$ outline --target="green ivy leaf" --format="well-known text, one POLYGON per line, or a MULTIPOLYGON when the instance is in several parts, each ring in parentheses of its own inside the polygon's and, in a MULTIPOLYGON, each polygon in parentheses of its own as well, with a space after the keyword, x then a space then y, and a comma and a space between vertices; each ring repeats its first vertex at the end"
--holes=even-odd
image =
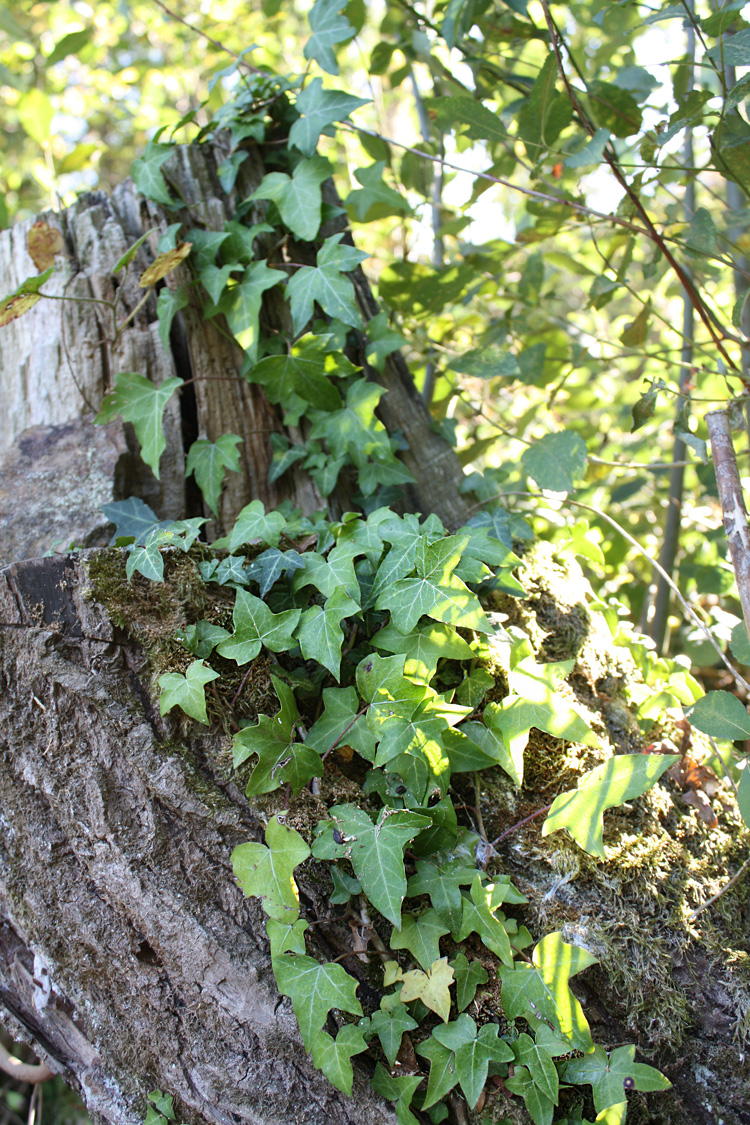
POLYGON ((194 660, 187 668, 185 674, 177 673, 167 673, 160 676, 158 682, 161 690, 160 699, 160 714, 164 715, 175 706, 180 706, 186 714, 204 724, 208 725, 205 700, 205 684, 218 678, 219 674, 205 664, 203 660, 194 660))
POLYGON ((633 1045, 617 1048, 609 1054, 598 1044, 592 1052, 579 1059, 570 1060, 565 1067, 564 1078, 566 1082, 587 1083, 592 1086, 595 1106, 598 1113, 623 1101, 628 1090, 634 1089, 644 1092, 651 1092, 670 1088, 671 1084, 659 1071, 649 1065, 634 1063, 635 1049, 633 1045))
POLYGON ((532 956, 532 964, 519 963, 513 968, 501 968, 499 972, 502 980, 501 1000, 508 1020, 523 1015, 533 1027, 539 1019, 549 1021, 576 1049, 586 1052, 594 1049, 590 1033, 582 1008, 568 986, 569 978, 596 962, 595 957, 579 947, 566 944, 558 932, 546 936, 537 944, 532 956))
POLYGON ((273 172, 266 175, 249 200, 264 199, 273 201, 277 207, 282 221, 294 235, 304 241, 312 241, 320 229, 322 202, 321 184, 331 176, 331 167, 328 161, 318 155, 310 159, 303 159, 295 168, 291 177, 285 173, 273 172))
POLYGON ((146 146, 143 157, 137 158, 131 166, 131 175, 136 188, 146 197, 171 209, 175 202, 170 194, 161 169, 163 165, 175 151, 175 146, 171 145, 160 144, 150 140, 146 146))
POLYGON ((139 373, 127 372, 116 375, 114 390, 107 395, 96 419, 97 423, 106 424, 119 415, 127 422, 132 423, 141 446, 141 457, 159 480, 159 460, 166 446, 162 423, 163 413, 167 403, 182 382, 178 377, 169 377, 157 386, 139 373))
POLYGON ((401 921, 401 907, 406 891, 403 855, 404 848, 422 829, 429 826, 428 818, 416 813, 383 809, 375 825, 364 810, 350 804, 333 806, 330 811, 332 821, 322 822, 322 830, 313 845, 313 854, 320 859, 350 858, 355 874, 372 905, 398 928, 401 921), (342 842, 337 842, 336 836, 340 837, 342 842))
POLYGON ((143 546, 134 545, 130 549, 126 563, 126 577, 129 582, 136 571, 151 581, 164 582, 164 562, 160 548, 166 543, 164 528, 155 528, 147 536, 143 546))
POLYGON ((438 915, 452 930, 459 930, 463 917, 463 897, 459 888, 472 884, 477 874, 476 868, 463 865, 460 860, 451 860, 440 866, 425 860, 418 860, 416 867, 416 874, 410 877, 408 884, 408 898, 423 894, 429 894, 432 904, 438 915))
POLYGON ((271 950, 272 961, 283 953, 290 952, 304 955, 306 951, 304 934, 308 927, 308 923, 300 918, 294 921, 278 921, 269 917, 266 924, 271 950))
POLYGON ((205 439, 198 439, 191 445, 187 458, 185 472, 186 478, 193 474, 209 509, 218 516, 218 500, 226 469, 235 472, 239 471, 240 450, 236 447, 242 443, 242 438, 235 434, 227 433, 221 435, 215 443, 205 439))
POLYGON ((495 914, 500 904, 493 897, 494 884, 483 886, 481 876, 477 872, 470 888, 470 897, 463 896, 461 925, 459 930, 453 933, 454 940, 461 943, 471 932, 477 932, 485 946, 495 953, 505 965, 513 965, 513 957, 507 931, 503 923, 506 917, 501 913, 499 917, 495 914))
POLYGON ((240 546, 260 540, 271 547, 278 547, 279 539, 282 532, 286 527, 286 519, 279 511, 272 511, 267 515, 262 501, 254 500, 243 508, 240 512, 230 535, 229 546, 230 551, 234 551, 240 546))
POLYGON ((544 1095, 536 1084, 527 1067, 517 1065, 514 1069, 513 1076, 505 1080, 506 1089, 524 1099, 526 1109, 535 1125, 552 1125, 554 1114, 554 1103, 544 1095))
POLYGON ((487 634, 494 631, 486 617, 476 596, 470 592, 463 582, 452 574, 468 542, 468 537, 450 536, 430 546, 422 537, 417 544, 415 555, 416 576, 399 580, 379 596, 375 607, 389 609, 395 626, 404 633, 410 633, 423 615, 448 624, 458 624, 487 634))
POLYGON ((303 52, 306 59, 315 59, 328 74, 338 75, 339 69, 333 49, 334 45, 349 39, 355 34, 355 29, 342 11, 346 6, 342 0, 316 0, 310 14, 310 24, 313 34, 305 45, 303 52))
POLYGON ((415 1049, 417 1053, 430 1061, 430 1069, 427 1088, 422 1109, 427 1109, 437 1103, 458 1084, 454 1052, 439 1042, 433 1035, 429 1038, 417 1045, 415 1049))
POLYGON ((339 1029, 335 1039, 325 1030, 320 1031, 312 1049, 313 1063, 335 1087, 347 1095, 351 1097, 353 1082, 353 1068, 351 1062, 351 1057, 368 1049, 362 1032, 356 1025, 346 1024, 339 1029))
POLYGON ((549 1054, 541 1044, 535 1043, 529 1035, 522 1033, 512 1045, 515 1058, 518 1063, 527 1067, 535 1083, 545 1097, 549 1099, 554 1105, 558 1105, 559 1095, 559 1083, 557 1071, 549 1054))
POLYGON ((262 303, 263 293, 284 281, 284 275, 280 270, 270 268, 265 259, 248 265, 239 284, 227 291, 221 305, 221 309, 225 314, 230 329, 245 352, 249 362, 253 361, 257 353, 259 334, 259 316, 262 303))
POLYGON ((361 552, 353 545, 346 543, 333 547, 326 558, 316 552, 307 552, 303 555, 304 567, 295 573, 293 583, 293 591, 297 591, 311 584, 327 599, 332 598, 338 589, 342 589, 348 597, 359 604, 360 594, 359 583, 355 573, 353 560, 361 552))
POLYGON ((323 691, 324 710, 308 733, 304 743, 317 753, 323 755, 335 745, 339 746, 348 745, 368 761, 373 761, 375 754, 376 740, 367 723, 366 717, 363 713, 357 719, 357 714, 361 710, 357 693, 354 687, 345 688, 328 688, 323 691))
POLYGON ((305 266, 297 270, 287 283, 287 292, 291 306, 294 331, 298 336, 312 318, 316 301, 325 313, 355 328, 362 328, 362 317, 356 305, 353 283, 344 274, 355 269, 357 265, 369 255, 345 244, 341 246, 342 232, 326 239, 317 255, 317 267, 305 266))
POLYGON ((685 712, 691 725, 715 738, 725 740, 743 740, 750 737, 750 717, 746 708, 735 695, 727 691, 715 690, 709 692, 695 703, 693 707, 685 712))
POLYGON ((338 411, 343 407, 342 399, 332 380, 333 376, 343 376, 358 370, 340 353, 330 353, 326 351, 329 337, 306 335, 296 342, 290 351, 284 355, 264 357, 247 372, 250 381, 260 383, 265 389, 270 402, 286 405, 295 395, 311 406, 324 411, 338 411))
POLYGON ((456 985, 456 1001, 458 1012, 463 1011, 474 999, 478 987, 488 981, 488 974, 479 961, 469 961, 463 953, 459 953, 449 964, 454 969, 456 985))
POLYGON ((392 997, 384 997, 381 1001, 381 1007, 370 1018, 369 1029, 365 1032, 368 1036, 377 1035, 389 1064, 393 1069, 401 1043, 403 1034, 416 1029, 419 1025, 409 1014, 404 1004, 397 1000, 395 1004, 390 1004, 387 1008, 383 1007, 392 997))
POLYGON ((233 614, 234 631, 231 637, 220 644, 216 651, 223 657, 234 660, 239 664, 246 664, 257 658, 262 646, 273 652, 288 651, 296 646, 293 634, 301 615, 301 609, 287 610, 277 614, 273 613, 265 603, 244 589, 237 589, 233 614))
POLYGON ((358 1016, 362 1016, 362 1008, 355 994, 358 982, 340 965, 335 963, 321 964, 309 957, 282 954, 271 963, 280 993, 291 998, 306 1051, 312 1051, 329 1012, 335 1008, 358 1016))
POLYGON ((314 605, 304 612, 297 635, 303 656, 309 660, 314 660, 329 670, 338 681, 344 633, 340 626, 341 620, 359 612, 359 605, 349 597, 343 588, 339 586, 326 601, 324 606, 314 605))
POLYGON ((409 1109, 414 1093, 422 1080, 420 1075, 392 1077, 383 1065, 378 1062, 371 1083, 375 1092, 387 1099, 396 1103, 395 1108, 399 1125, 421 1125, 409 1109))
MULTIPOLYGON (((407 345, 407 340, 399 333, 389 326, 387 314, 384 310, 367 322, 367 333, 368 341, 366 349, 367 362, 373 366, 378 372, 383 373, 386 359, 390 354, 407 345)), ((351 199, 351 194, 347 200, 347 205, 351 199)), ((358 173, 354 174, 359 178, 358 173)))
MULTIPOLYGON (((383 181, 383 174, 386 161, 378 161, 372 165, 354 170, 355 179, 363 186, 349 193, 343 205, 353 213, 359 222, 368 222, 395 214, 402 215, 412 214, 412 209, 407 200, 398 192, 383 181)), ((399 336, 400 343, 396 347, 402 346, 406 341, 399 336)), ((369 334, 373 322, 369 322, 368 329, 369 334)), ((379 313, 378 317, 385 317, 385 313, 379 313)))
POLYGON ((290 925, 297 920, 299 913, 299 895, 293 872, 310 854, 309 848, 299 833, 277 816, 273 816, 268 823, 265 834, 266 845, 251 842, 240 845, 233 850, 231 859, 235 877, 245 895, 249 897, 259 897, 264 910, 269 917, 279 923, 290 925))
POLYGON ((297 792, 314 777, 322 775, 323 769, 319 756, 303 745, 293 742, 299 716, 293 693, 289 687, 275 676, 271 678, 282 708, 274 717, 260 716, 257 724, 241 729, 233 738, 233 763, 236 768, 254 754, 258 759, 247 785, 246 792, 249 797, 274 791, 283 784, 288 784, 297 792))
POLYGON ((543 836, 565 828, 582 849, 604 860, 603 829, 603 812, 640 796, 653 786, 665 771, 679 759, 679 755, 647 754, 626 754, 614 756, 579 779, 577 790, 561 793, 553 803, 542 830, 543 836))
POLYGON ((260 596, 264 598, 275 582, 290 571, 294 571, 305 567, 303 556, 293 549, 283 552, 276 548, 269 548, 268 550, 255 557, 245 571, 246 576, 259 584, 260 596))
POLYGON ((571 492, 576 488, 575 481, 583 476, 586 466, 586 445, 580 435, 572 431, 565 431, 558 433, 548 434, 524 451, 521 457, 523 468, 536 482, 540 488, 561 492, 571 492))
POLYGON ((345 408, 332 414, 316 414, 309 437, 325 439, 334 458, 351 456, 357 465, 363 464, 366 456, 391 456, 389 440, 384 426, 375 416, 374 412, 385 390, 363 378, 351 384, 347 392, 345 408))
POLYGON ((456 1077, 471 1109, 475 1106, 485 1086, 490 1062, 502 1063, 513 1060, 513 1052, 509 1045, 498 1036, 498 1028, 494 1023, 486 1024, 478 1031, 474 1019, 463 1013, 454 1021, 434 1030, 433 1037, 454 1054, 456 1077))
POLYGON ((473 140, 486 140, 492 142, 506 143, 508 139, 507 131, 499 114, 495 114, 479 101, 471 97, 461 95, 431 99, 430 109, 434 111, 439 127, 446 132, 455 131, 458 126, 467 126, 466 135, 473 140))
POLYGON ((133 538, 137 542, 144 541, 147 534, 157 527, 167 527, 171 521, 160 521, 150 507, 137 497, 131 497, 126 500, 113 502, 108 504, 102 505, 101 510, 107 519, 116 525, 116 538, 133 538))
POLYGON ((298 149, 307 157, 311 157, 315 152, 321 132, 332 123, 346 120, 353 111, 363 105, 368 104, 369 100, 356 97, 339 90, 324 89, 322 78, 313 78, 297 98, 296 107, 301 116, 292 126, 289 133, 289 143, 298 149))
POLYGON ((449 928, 442 923, 434 909, 429 909, 418 916, 406 915, 402 917, 400 931, 394 929, 389 942, 391 949, 407 949, 424 970, 428 970, 432 964, 440 959, 439 938, 449 932, 449 928))
POLYGON ((157 301, 157 316, 159 324, 159 337, 165 351, 169 353, 170 347, 170 332, 174 318, 178 311, 188 305, 188 294, 185 285, 181 284, 175 291, 165 285, 159 294, 157 301))
POLYGON ((406 657, 404 665, 404 675, 427 685, 436 673, 439 659, 468 660, 474 658, 474 652, 465 640, 450 626, 433 621, 406 634, 401 633, 394 625, 390 624, 378 632, 372 639, 372 644, 376 647, 392 653, 403 653, 406 657))

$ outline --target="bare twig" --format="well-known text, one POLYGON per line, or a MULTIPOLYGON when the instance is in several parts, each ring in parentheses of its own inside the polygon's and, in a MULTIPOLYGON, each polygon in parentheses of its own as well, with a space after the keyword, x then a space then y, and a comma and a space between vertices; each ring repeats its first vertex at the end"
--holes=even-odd
POLYGON ((735 874, 719 891, 691 913, 689 917, 691 922, 704 910, 711 906, 731 888, 740 878, 750 865, 750 857, 748 857, 735 874))
POLYGON ((27 1064, 12 1056, 0 1043, 0 1069, 18 1081, 33 1084, 37 1084, 54 1077, 54 1073, 44 1063, 34 1064, 27 1064))
POLYGON ((728 411, 710 411, 705 418, 709 435, 725 529, 745 624, 750 637, 750 532, 748 528, 748 518, 733 445, 728 411))

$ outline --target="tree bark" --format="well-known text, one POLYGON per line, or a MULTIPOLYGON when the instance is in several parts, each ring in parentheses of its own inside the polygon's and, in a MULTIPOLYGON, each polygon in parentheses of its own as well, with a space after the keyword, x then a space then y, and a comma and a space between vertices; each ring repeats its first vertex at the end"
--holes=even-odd
MULTIPOLYGON (((353 1101, 338 1093, 314 1067, 303 1048, 290 1002, 278 996, 271 971, 262 910, 238 890, 229 858, 235 844, 263 838, 263 822, 211 758, 221 740, 184 741, 176 725, 158 716, 141 675, 142 661, 138 646, 117 632, 99 607, 87 600, 90 589, 83 562, 59 557, 7 567, 0 576, 0 729, 3 733, 0 748, 0 1004, 9 1029, 36 1048, 45 1063, 79 1090, 95 1122, 138 1125, 145 1117, 147 1092, 158 1087, 174 1095, 178 1119, 208 1125, 384 1125, 395 1118, 371 1091, 360 1067, 353 1101)), ((302 892, 312 904, 320 892, 303 880, 302 892)))

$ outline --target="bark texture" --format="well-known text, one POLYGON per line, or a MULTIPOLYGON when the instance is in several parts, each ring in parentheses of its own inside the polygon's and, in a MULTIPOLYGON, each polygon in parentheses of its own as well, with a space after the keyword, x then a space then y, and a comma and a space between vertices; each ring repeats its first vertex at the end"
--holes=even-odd
POLYGON ((232 784, 219 784, 208 761, 195 758, 155 710, 139 676, 140 654, 87 598, 87 580, 81 563, 59 557, 5 568, 0 579, 1 660, 0 671, 0 999, 5 1023, 80 1091, 95 1121, 123 1125, 141 1125, 148 1091, 158 1087, 175 1095, 178 1120, 215 1125, 383 1125, 394 1119, 361 1076, 356 1082, 356 1103, 337 1093, 313 1066, 302 1045, 290 1002, 278 996, 271 971, 262 912, 237 889, 229 861, 233 846, 248 839, 262 839, 263 823, 232 784))

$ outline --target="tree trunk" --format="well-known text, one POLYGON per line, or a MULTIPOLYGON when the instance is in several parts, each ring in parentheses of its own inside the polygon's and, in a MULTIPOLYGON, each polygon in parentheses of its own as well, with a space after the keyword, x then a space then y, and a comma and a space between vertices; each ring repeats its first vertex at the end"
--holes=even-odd
MULTIPOLYGON (((33 1043, 48 1065, 79 1089, 94 1120, 119 1125, 140 1125, 149 1091, 159 1087, 175 1096, 178 1113, 187 1121, 216 1125, 380 1125, 393 1119, 360 1074, 355 1089, 356 1103, 337 1093, 315 1068, 303 1049, 290 1002, 278 997, 270 966, 262 910, 236 888, 229 857, 235 844, 263 837, 263 824, 233 783, 220 780, 221 739, 182 742, 175 724, 160 718, 139 675, 143 664, 137 645, 117 633, 100 608, 86 599, 90 589, 83 562, 60 557, 6 567, 1 576, 0 771, 0 1002, 14 1034, 33 1043)), ((303 882, 302 891, 312 904, 320 893, 303 882)))
MULTIPOLYGON (((5 420, 0 439, 0 529, 5 528, 0 558, 19 559, 49 549, 56 538, 93 544, 107 540, 87 538, 104 524, 100 503, 138 495, 163 519, 206 514, 196 487, 184 477, 186 451, 194 439, 231 432, 242 436, 240 473, 227 473, 214 534, 224 534, 246 502, 258 498, 270 509, 286 498, 306 513, 325 505, 309 476, 296 470, 269 484, 270 434, 285 432, 280 409, 269 404, 261 387, 240 378, 243 353, 220 326, 203 318, 198 291, 189 286, 190 304, 175 317, 167 352, 159 340, 154 295, 111 345, 112 315, 108 307, 79 301, 91 297, 111 302, 118 293, 118 316, 122 321, 144 297, 137 279, 154 258, 159 237, 170 223, 183 222, 182 235, 195 226, 220 231, 239 201, 252 193, 264 174, 261 151, 253 145, 230 197, 219 186, 214 149, 208 145, 179 146, 164 167, 170 184, 186 206, 172 213, 138 194, 131 180, 119 185, 110 197, 101 192, 82 196, 71 209, 43 217, 63 231, 66 246, 44 291, 71 300, 40 301, 32 310, 0 331, 0 414, 5 420), (159 481, 140 459, 132 427, 115 422, 108 429, 115 460, 94 456, 88 466, 95 478, 84 490, 95 502, 81 500, 78 519, 71 519, 71 491, 80 491, 80 458, 63 483, 60 474, 60 440, 79 442, 88 451, 97 445, 90 420, 120 371, 137 371, 158 383, 174 375, 192 382, 167 405, 164 421, 167 448, 161 459, 159 481), (16 511, 19 471, 27 489, 38 481, 36 508, 45 511, 43 534, 36 510, 19 530, 16 511), (154 231, 127 271, 111 274, 124 251, 147 230, 154 231), (24 463, 22 433, 33 452, 24 463), (109 479, 109 494, 99 478, 109 479)), ((382 377, 365 363, 364 339, 354 358, 387 388, 379 411, 388 430, 401 429, 410 447, 403 457, 417 483, 408 490, 407 503, 413 510, 435 511, 450 528, 465 523, 467 508, 458 488, 463 471, 451 447, 431 429, 431 421, 400 354, 388 357, 382 377)), ((6 279, 3 292, 12 292, 25 278, 37 272, 25 245, 31 221, 0 233, 0 274, 6 279)), ((265 295, 261 322, 292 335, 289 312, 279 288, 265 295)), ((354 276, 357 298, 366 321, 379 310, 361 269, 354 276)), ((188 266, 182 266, 164 280, 170 287, 193 280, 188 266)), ((314 264, 317 245, 301 244, 294 253, 314 264)), ((257 244, 273 259, 274 235, 264 235, 257 244)), ((320 239, 344 227, 340 218, 321 231, 320 239)), ((334 506, 347 507, 344 489, 333 497, 334 506)), ((298 431, 286 431, 292 440, 302 440, 298 431)))

